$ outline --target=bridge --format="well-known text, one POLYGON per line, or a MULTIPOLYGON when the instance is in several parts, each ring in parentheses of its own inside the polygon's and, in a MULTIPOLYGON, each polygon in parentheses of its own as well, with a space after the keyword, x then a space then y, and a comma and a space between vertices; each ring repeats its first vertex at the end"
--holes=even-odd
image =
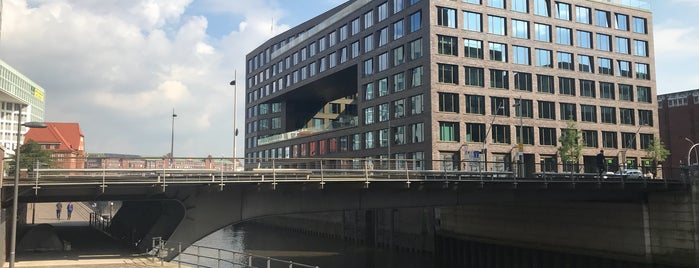
MULTIPOLYGON (((508 171, 413 170, 409 165, 395 165, 388 169, 375 168, 364 161, 356 162, 348 166, 338 166, 316 159, 313 164, 302 167, 279 163, 261 163, 243 168, 157 168, 113 169, 101 168, 79 169, 38 169, 21 179, 19 185, 19 202, 94 201, 123 200, 123 206, 111 221, 110 234, 134 243, 145 251, 153 238, 161 237, 167 240, 168 258, 174 258, 178 243, 188 245, 223 227, 244 221, 278 215, 338 211, 426 207, 479 206, 487 207, 499 204, 633 204, 628 211, 617 211, 631 214, 632 222, 640 221, 629 239, 639 243, 609 250, 606 254, 623 256, 628 259, 676 264, 697 262, 696 236, 690 241, 675 242, 677 235, 693 234, 698 229, 694 203, 696 191, 691 177, 655 179, 580 173, 540 173, 527 177, 518 177, 508 171), (670 219, 665 218, 668 208, 678 217, 670 219), (669 227, 679 223, 682 227, 669 227)), ((553 232, 571 232, 573 227, 559 226, 553 232)), ((4 197, 10 196, 8 190, 14 182, 6 179, 4 197)), ((545 220, 557 216, 547 215, 529 215, 545 220)), ((516 228, 514 223, 500 223, 503 228, 516 228)), ((591 212, 578 208, 580 218, 591 212)), ((518 238, 519 242, 546 242, 545 236, 542 241, 528 241, 518 238)), ((604 230, 589 231, 599 237, 604 230)), ((5 198, 2 207, 7 207, 11 199, 5 198)), ((560 213, 568 208, 563 206, 552 214, 560 213)), ((592 249, 598 245, 585 245, 592 249)))

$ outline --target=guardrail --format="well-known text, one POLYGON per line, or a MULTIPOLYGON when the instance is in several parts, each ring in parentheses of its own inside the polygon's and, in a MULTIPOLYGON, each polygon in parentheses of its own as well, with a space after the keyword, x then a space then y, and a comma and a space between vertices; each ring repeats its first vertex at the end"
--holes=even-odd
MULTIPOLYGON (((270 268, 274 267, 303 268, 319 268, 319 266, 315 266, 284 260, 242 252, 192 244, 185 247, 181 242, 177 242, 177 257, 170 261, 178 264, 178 268, 182 265, 189 267, 227 267, 232 265, 235 267, 263 267, 270 268)), ((161 266, 165 261, 163 259, 171 253, 165 243, 172 243, 164 240, 160 237, 154 237, 152 240, 151 250, 147 253, 153 258, 153 261, 160 260, 161 266)))

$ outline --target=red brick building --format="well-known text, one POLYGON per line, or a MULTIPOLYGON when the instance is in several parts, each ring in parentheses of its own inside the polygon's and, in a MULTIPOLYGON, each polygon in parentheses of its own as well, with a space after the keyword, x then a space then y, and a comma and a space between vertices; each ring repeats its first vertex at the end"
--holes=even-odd
MULTIPOLYGON (((658 95, 658 103, 660 135, 662 140, 666 147, 670 150, 671 154, 666 160, 664 166, 669 167, 679 167, 680 163, 687 164, 688 149, 694 144, 699 142, 699 89, 661 95, 658 95)), ((699 152, 691 154, 691 164, 699 163, 699 152)))
POLYGON ((24 138, 24 142, 31 140, 40 144, 43 150, 51 151, 54 163, 54 167, 59 168, 85 168, 86 154, 85 155, 84 137, 78 123, 68 123, 46 122, 47 128, 33 128, 28 131, 24 138))

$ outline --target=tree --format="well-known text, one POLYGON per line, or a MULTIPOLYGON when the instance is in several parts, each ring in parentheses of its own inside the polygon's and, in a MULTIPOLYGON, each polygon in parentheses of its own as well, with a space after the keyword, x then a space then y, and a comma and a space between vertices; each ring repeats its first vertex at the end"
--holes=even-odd
MULTIPOLYGON (((51 156, 53 155, 50 151, 46 151, 41 149, 41 145, 32 140, 30 140, 24 144, 20 148, 20 169, 26 169, 29 171, 33 171, 38 161, 43 167, 47 166, 51 167, 53 165, 51 156)), ((7 171, 10 176, 14 176, 15 172, 16 163, 15 162, 16 157, 13 154, 12 159, 8 164, 8 168, 7 171)))
POLYGON ((653 169, 654 178, 657 174, 657 166, 664 161, 670 153, 670 151, 666 149, 662 141, 656 136, 649 144, 647 148, 645 149, 646 153, 646 157, 650 158, 653 163, 653 169))
POLYGON ((578 166, 579 160, 582 155, 582 136, 581 131, 577 129, 575 122, 571 120, 569 120, 566 128, 562 132, 558 140, 561 145, 558 149, 558 154, 561 160, 564 165, 564 169, 568 169, 572 171, 574 166, 578 166))

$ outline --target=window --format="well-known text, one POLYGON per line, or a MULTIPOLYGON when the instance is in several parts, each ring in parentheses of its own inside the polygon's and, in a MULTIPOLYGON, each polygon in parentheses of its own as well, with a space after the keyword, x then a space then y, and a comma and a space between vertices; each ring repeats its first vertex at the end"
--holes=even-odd
POLYGON ((568 28, 560 27, 556 27, 556 42, 557 44, 566 45, 572 45, 572 30, 568 28))
POLYGON ((540 41, 547 42, 551 42, 551 30, 550 25, 535 23, 535 40, 540 41))
POLYGON ((449 55, 458 56, 458 44, 457 39, 456 37, 448 36, 438 35, 438 53, 444 55, 449 55))
POLYGON ((604 123, 616 124, 616 108, 612 107, 601 106, 601 122, 604 123))
POLYGON ((555 4, 556 8, 556 17, 557 19, 566 20, 571 20, 570 14, 571 10, 569 4, 560 2, 556 2, 555 4))
POLYGON ((651 110, 638 110, 639 124, 643 126, 653 126, 653 115, 651 110))
POLYGON ((491 7, 499 8, 504 9, 505 7, 505 0, 487 0, 487 5, 491 7))
POLYGON ((463 2, 474 4, 480 5, 482 4, 481 0, 463 0, 463 2))
POLYGON ((589 80, 585 80, 581 79, 580 82, 580 96, 595 98, 596 96, 595 81, 589 80))
POLYGON ((422 39, 418 39, 411 42, 410 43, 410 60, 414 60, 419 58, 422 57, 423 53, 422 52, 422 39))
POLYGON ((616 52, 624 54, 630 54, 629 47, 629 40, 628 38, 620 37, 615 37, 616 39, 616 52))
POLYGON ((619 108, 620 118, 620 123, 622 124, 631 125, 635 125, 635 113, 634 109, 623 108, 619 108))
POLYGON ((597 34, 597 48, 598 50, 607 51, 611 51, 611 37, 610 35, 602 34, 597 34))
POLYGON ((484 69, 482 68, 473 67, 465 66, 465 83, 466 85, 483 87, 484 85, 484 69))
POLYGON ((559 69, 574 70, 573 56, 572 53, 562 52, 557 52, 557 56, 558 66, 559 69))
POLYGON ((364 76, 368 76, 373 74, 373 60, 374 59, 370 58, 364 61, 364 76))
POLYGON ((509 89, 509 80, 508 71, 502 70, 490 69, 490 86, 493 88, 500 88, 509 89))
POLYGON ((596 22, 596 26, 607 27, 608 29, 611 25, 610 20, 610 14, 608 11, 600 10, 596 10, 595 14, 596 22))
POLYGON ((389 104, 387 103, 383 103, 378 106, 378 121, 380 122, 384 122, 388 120, 389 120, 389 104))
POLYGON ((577 121, 576 104, 572 103, 560 103, 560 116, 561 120, 570 120, 577 121))
POLYGON ((422 123, 415 123, 417 124, 412 124, 410 125, 412 137, 412 142, 415 143, 419 143, 424 141, 424 124, 422 123))
POLYGON ((388 42, 388 29, 389 28, 385 27, 381 29, 378 34, 379 36, 379 47, 386 45, 388 42))
POLYGON ((334 53, 329 54, 328 58, 329 60, 329 68, 332 68, 336 66, 337 64, 337 56, 336 52, 332 52, 334 53))
POLYGON ((514 62, 515 64, 530 65, 530 49, 527 47, 517 46, 513 46, 514 62))
POLYGON ((365 37, 364 38, 364 52, 366 53, 372 51, 374 47, 373 36, 373 34, 365 37))
POLYGON ((467 30, 479 32, 483 31, 482 30, 482 18, 480 13, 477 13, 465 11, 463 12, 464 18, 464 29, 467 30))
POLYGON ((631 62, 620 60, 618 62, 617 60, 618 68, 618 74, 619 76, 632 78, 633 76, 633 74, 631 70, 631 62))
POLYGON ((587 24, 591 24, 591 16, 590 9, 586 7, 578 6, 576 6, 576 22, 587 24))
POLYGON ((399 20, 393 24, 394 35, 393 36, 393 40, 396 40, 400 38, 405 34, 404 31, 404 22, 403 20, 399 20))
POLYGON ((515 116, 518 117, 533 118, 533 102, 532 100, 522 99, 515 99, 515 116))
POLYGON ((507 45, 498 43, 489 42, 489 52, 490 60, 503 62, 507 62, 507 45))
POLYGON ((410 33, 414 32, 420 29, 421 29, 422 21, 421 10, 410 15, 410 33))
POLYGON ((452 93, 441 93, 440 91, 439 96, 439 110, 440 112, 444 112, 459 113, 459 95, 452 93))
POLYGON ((539 118, 542 119, 551 119, 555 120, 556 119, 555 112, 555 103, 553 102, 542 101, 538 101, 539 114, 539 118))
POLYGON ((374 132, 370 131, 365 133, 365 149, 370 149, 375 148, 374 137, 374 132))
POLYGON ((538 49, 537 47, 536 52, 536 66, 553 68, 552 59, 552 51, 543 49, 538 49))
POLYGON ((616 13, 615 15, 616 19, 615 29, 626 31, 630 30, 629 29, 628 20, 628 16, 624 14, 616 13))
POLYGON ((383 78, 378 81, 378 95, 379 97, 386 96, 388 93, 388 78, 383 78))
POLYGON ((630 85, 623 84, 619 84, 619 100, 628 101, 634 101, 633 95, 633 87, 630 85))
POLYGON ((577 43, 578 47, 587 48, 592 48, 592 39, 591 34, 590 32, 577 30, 577 43))
POLYGON ((515 89, 520 90, 528 91, 531 92, 532 90, 532 76, 530 73, 516 72, 515 71, 514 76, 515 89))
POLYGON ((412 79, 411 80, 411 87, 417 87, 422 85, 422 80, 423 70, 422 66, 419 66, 412 69, 411 70, 412 79))
POLYGON ((371 10, 363 15, 364 23, 364 29, 366 29, 372 26, 373 24, 373 10, 371 10))
POLYGON ((405 99, 401 99, 393 102, 394 118, 401 118, 405 116, 405 99))
POLYGON ((491 115, 510 116, 510 111, 509 98, 497 97, 491 97, 491 115))
POLYGON ((486 129, 485 128, 485 124, 471 123, 466 123, 466 141, 469 142, 484 142, 485 140, 486 129))
POLYGON ((526 21, 524 21, 513 19, 512 20, 512 36, 517 38, 528 39, 529 39, 529 30, 528 25, 530 24, 526 21))
POLYGON ((394 14, 399 12, 404 9, 404 0, 393 0, 393 12, 394 14))
POLYGON ((343 63, 347 61, 347 47, 342 47, 340 50, 340 63, 343 63))
POLYGON ((488 15, 488 23, 489 33, 499 35, 506 35, 506 20, 504 17, 500 17, 491 15, 488 15))
POLYGON ((378 132, 378 138, 379 142, 378 144, 380 148, 384 148, 388 146, 389 138, 388 139, 389 130, 387 129, 380 129, 378 132))
POLYGON ((374 122, 374 107, 364 108, 364 115, 365 119, 364 121, 365 125, 373 124, 374 122))
POLYGON ((330 47, 334 46, 337 42, 337 31, 333 31, 328 35, 329 47, 330 47))
POLYGON ((512 5, 511 7, 513 11, 524 13, 528 13, 528 0, 512 0, 512 5))
POLYGON ((575 79, 571 78, 561 77, 559 77, 559 94, 575 96, 575 79))
POLYGON ((411 6, 421 1, 419 0, 410 0, 409 3, 410 7, 411 6))
POLYGON ((357 42, 353 42, 350 46, 351 46, 351 58, 355 58, 358 57, 360 52, 359 47, 359 41, 355 41, 357 42))
POLYGON ((617 141, 617 133, 615 132, 602 131, 602 144, 603 148, 618 148, 617 141))
POLYGON ((346 40, 348 36, 348 26, 346 25, 342 25, 344 26, 340 27, 340 42, 346 40))
POLYGON ((595 130, 582 130, 582 135, 583 143, 585 147, 597 148, 598 146, 598 132, 595 130))
POLYGON ((482 46, 482 41, 478 40, 468 39, 464 39, 464 53, 465 57, 481 59, 483 59, 484 55, 483 49, 482 46))
POLYGON ((509 144, 511 143, 510 138, 511 137, 510 132, 510 126, 508 125, 492 125, 492 137, 491 139, 493 143, 500 144, 509 144))
POLYGON ((637 101, 640 102, 651 103, 651 91, 650 87, 638 86, 637 87, 637 101))
POLYGON ((404 90, 405 88, 405 77, 404 73, 400 72, 402 73, 398 73, 393 76, 394 92, 399 92, 404 90))
POLYGON ((444 64, 438 64, 439 76, 438 81, 441 83, 458 84, 458 70, 456 65, 444 64))
POLYGON ((451 142, 455 141, 459 141, 459 127, 458 123, 454 122, 439 122, 439 127, 440 141, 447 141, 451 142))
POLYGON ((598 58, 598 72, 601 74, 610 75, 614 75, 613 71, 612 60, 607 58, 598 58))
POLYGON ((634 55, 639 56, 648 57, 648 44, 646 41, 640 40, 634 40, 634 55))
POLYGON ((614 100, 616 96, 615 91, 614 85, 613 83, 605 82, 599 82, 600 88, 600 98, 605 99, 609 99, 614 100))
POLYGON ((548 128, 540 127, 539 129, 540 141, 540 145, 545 145, 556 146, 557 144, 557 140, 556 129, 554 128, 548 128))
POLYGON ((456 28, 456 10, 454 9, 442 7, 437 7, 437 21, 438 19, 437 25, 452 28, 456 28))
POLYGON ((423 96, 421 93, 420 95, 416 95, 411 97, 410 99, 411 109, 411 115, 415 115, 420 114, 423 112, 423 96))
POLYGON ((583 72, 594 73, 593 57, 592 56, 582 55, 578 55, 578 61, 579 71, 583 72))
POLYGON ((465 95, 465 99, 466 113, 475 114, 485 115, 485 98, 484 96, 476 95, 465 95))
POLYGON ((534 3, 534 14, 537 15, 541 16, 550 17, 550 4, 549 0, 535 0, 534 3))
POLYGON ((351 35, 355 35, 359 33, 360 29, 360 22, 359 18, 357 18, 352 21, 351 22, 351 27, 350 29, 351 35))
POLYGON ((589 105, 581 105, 581 120, 584 122, 590 122, 595 123, 597 122, 596 107, 597 106, 589 105))
POLYGON ((641 63, 637 63, 635 64, 636 74, 636 78, 640 79, 649 80, 650 80, 649 67, 649 65, 647 64, 641 63))
POLYGON ((548 93, 553 94, 554 92, 554 85, 553 87, 554 80, 553 76, 537 74, 537 88, 538 92, 543 93, 548 93))
POLYGON ((404 47, 402 46, 400 46, 392 50, 393 54, 393 65, 394 67, 399 65, 405 62, 404 47))
POLYGON ((388 18, 388 4, 389 3, 385 2, 378 6, 377 10, 378 16, 378 20, 379 22, 384 20, 388 18))
POLYGON ((647 34, 647 23, 645 18, 633 17, 633 30, 635 33, 646 34, 647 34))
POLYGON ((393 142, 397 145, 401 145, 406 144, 405 136, 406 130, 405 132, 406 127, 404 126, 393 127, 393 142))

